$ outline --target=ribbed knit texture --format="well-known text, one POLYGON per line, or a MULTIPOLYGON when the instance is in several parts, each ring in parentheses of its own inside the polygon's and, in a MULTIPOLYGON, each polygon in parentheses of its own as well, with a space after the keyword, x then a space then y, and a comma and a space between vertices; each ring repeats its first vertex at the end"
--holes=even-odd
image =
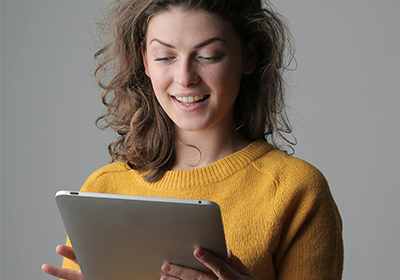
MULTIPOLYGON (((262 141, 257 141, 242 150, 205 167, 182 171, 168 171, 162 179, 155 183, 147 183, 138 172, 130 169, 122 162, 112 163, 94 172, 83 185, 81 191, 133 195, 210 200, 220 204, 223 220, 227 245, 249 268, 256 279, 275 280, 308 280, 341 279, 343 264, 342 224, 341 219, 325 178, 315 167, 303 161, 276 150, 270 145, 262 141)), ((64 260, 63 267, 75 269, 80 268, 68 260, 64 260)))

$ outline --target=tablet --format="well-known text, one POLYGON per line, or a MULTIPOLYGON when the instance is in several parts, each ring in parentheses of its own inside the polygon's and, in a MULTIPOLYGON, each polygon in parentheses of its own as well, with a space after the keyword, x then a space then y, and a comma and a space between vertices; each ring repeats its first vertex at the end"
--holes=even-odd
POLYGON ((80 192, 76 191, 58 191, 55 197, 64 225, 74 250, 85 280, 130 280, 134 279, 151 280, 159 279, 162 275, 161 268, 162 264, 166 262, 195 269, 205 273, 216 279, 213 273, 193 256, 194 249, 200 247, 218 256, 228 263, 227 252, 220 209, 216 203, 210 201, 119 195, 80 192))

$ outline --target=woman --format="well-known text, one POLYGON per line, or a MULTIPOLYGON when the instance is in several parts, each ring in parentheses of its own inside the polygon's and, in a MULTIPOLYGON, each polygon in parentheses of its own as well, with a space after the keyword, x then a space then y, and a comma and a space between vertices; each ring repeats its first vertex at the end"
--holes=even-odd
MULTIPOLYGON (((283 102, 284 86, 282 77, 288 46, 286 29, 280 18, 269 5, 263 8, 260 1, 208 0, 133 0, 116 2, 105 25, 110 32, 109 43, 95 55, 98 65, 96 76, 98 83, 104 90, 102 99, 108 110, 97 122, 103 122, 103 128, 112 127, 121 136, 109 146, 113 162, 92 174, 80 191, 211 200, 217 202, 221 208, 230 260, 229 266, 202 249, 196 249, 193 254, 214 272, 219 279, 341 279, 343 264, 343 248, 340 216, 325 179, 316 168, 277 149, 279 138, 286 140, 283 134, 291 131, 285 115, 283 102)), ((62 269, 44 264, 43 270, 52 275, 69 279, 83 279, 71 247, 59 246, 56 251, 65 257, 62 269)), ((199 272, 165 263, 160 269, 166 274, 161 279, 202 279, 209 279, 199 272)))

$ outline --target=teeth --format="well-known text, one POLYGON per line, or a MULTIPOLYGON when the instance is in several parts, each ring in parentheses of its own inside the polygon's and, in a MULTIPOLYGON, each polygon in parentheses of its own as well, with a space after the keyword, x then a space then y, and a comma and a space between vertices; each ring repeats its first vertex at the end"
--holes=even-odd
POLYGON ((181 102, 186 103, 193 103, 203 99, 207 96, 205 95, 194 95, 196 96, 180 97, 175 96, 176 99, 181 102))

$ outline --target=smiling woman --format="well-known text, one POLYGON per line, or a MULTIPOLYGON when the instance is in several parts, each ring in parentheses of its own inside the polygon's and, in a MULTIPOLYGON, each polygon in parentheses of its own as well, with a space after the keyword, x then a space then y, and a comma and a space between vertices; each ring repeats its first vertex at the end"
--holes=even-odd
MULTIPOLYGON (((146 39, 142 48, 142 52, 146 73, 151 80, 154 91, 158 101, 164 110, 175 125, 176 134, 181 142, 188 143, 193 135, 198 139, 203 134, 195 132, 211 129, 215 131, 224 132, 224 139, 232 139, 237 146, 245 147, 248 143, 235 129, 234 105, 239 91, 243 73, 250 74, 255 66, 256 51, 252 42, 244 51, 241 45, 240 39, 230 23, 219 16, 202 11, 186 11, 181 8, 171 8, 169 12, 160 13, 150 19, 146 39)), ((201 166, 205 166, 219 159, 219 158, 201 162, 201 166)), ((216 135, 221 138, 221 133, 207 133, 208 137, 216 135)), ((220 156, 224 157, 230 153, 220 156)))
MULTIPOLYGON (((235 88, 232 94, 238 93, 234 105, 234 125, 238 134, 248 142, 260 139, 268 140, 277 145, 285 141, 283 134, 291 132, 284 108, 284 84, 282 76, 286 65, 290 62, 289 34, 279 15, 269 6, 263 10, 260 1, 116 1, 103 25, 110 36, 109 43, 95 55, 98 66, 95 77, 103 90, 103 101, 107 107, 107 111, 98 121, 99 127, 115 129, 121 137, 108 146, 113 160, 124 160, 133 169, 147 173, 143 176, 148 182, 158 181, 176 162, 177 152, 175 146, 183 141, 177 140, 176 125, 156 97, 161 91, 152 88, 168 82, 173 68, 175 84, 181 86, 198 78, 207 71, 208 81, 213 81, 215 76, 224 74, 222 70, 237 71, 234 75, 216 82, 225 87, 235 88), (177 17, 162 15, 174 8, 180 7, 170 12, 177 17), (194 10, 199 12, 195 24, 193 20, 194 10), (157 36, 148 34, 148 31, 159 32, 157 36), (146 52, 156 52, 150 59, 146 52), (155 78, 155 74, 166 78, 161 80, 155 78), (144 70, 145 62, 150 65, 144 70), (250 65, 241 65, 246 61, 250 65), (185 38, 180 32, 185 32, 185 38), (190 47, 190 59, 188 52, 190 47)), ((177 99, 194 96, 214 106, 216 98, 210 98, 208 84, 203 82, 197 84, 194 93, 186 89, 175 93, 175 105, 190 113, 196 107, 181 103, 177 99)), ((204 166, 208 158, 199 145, 190 141, 185 143, 200 148, 204 166)), ((194 131, 196 127, 204 127, 204 124, 187 122, 190 130, 194 131)), ((246 145, 244 141, 225 153, 231 153, 246 145)), ((232 100, 225 99, 226 107, 232 109, 232 100)), ((215 120, 226 114, 219 111, 218 116, 207 116, 215 120)), ((185 119, 194 114, 185 114, 185 119)), ((231 90, 223 89, 225 93, 231 90)))
MULTIPOLYGON (((285 115, 283 74, 290 52, 287 32, 281 18, 269 5, 262 7, 260 0, 133 0, 115 2, 106 25, 111 35, 109 43, 95 55, 98 67, 95 73, 98 83, 103 89, 103 101, 107 109, 97 122, 104 128, 111 127, 118 133, 119 138, 108 146, 113 163, 93 173, 80 191, 207 200, 215 201, 221 209, 228 249, 229 264, 199 247, 194 250, 193 255, 213 271, 216 278, 226 280, 243 279, 341 279, 343 264, 343 249, 341 219, 325 178, 315 167, 280 150, 277 139, 286 140, 282 134, 292 132, 285 115), (108 77, 109 83, 100 82, 108 77)), ((62 269, 44 264, 43 270, 51 275, 73 279, 84 279, 71 246, 59 246, 56 251, 65 258, 62 269)), ((161 279, 212 279, 203 273, 175 264, 164 263, 160 268, 161 279)))

